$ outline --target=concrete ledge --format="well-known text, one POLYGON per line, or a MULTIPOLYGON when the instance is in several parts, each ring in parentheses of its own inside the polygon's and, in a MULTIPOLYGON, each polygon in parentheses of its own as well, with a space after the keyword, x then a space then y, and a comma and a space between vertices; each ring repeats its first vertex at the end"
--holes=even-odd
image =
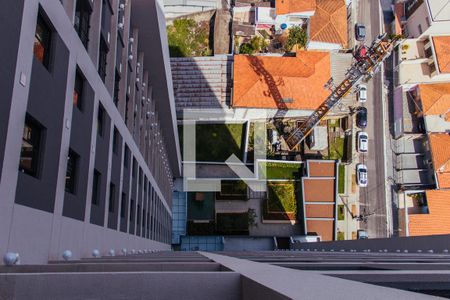
POLYGON ((423 299, 432 298, 431 296, 378 286, 326 276, 315 272, 300 271, 236 258, 204 252, 199 252, 203 255, 219 263, 225 267, 240 274, 247 279, 242 279, 242 287, 244 298, 251 299, 284 299, 288 298, 293 299, 341 299, 345 300, 352 299, 423 299), (264 297, 259 289, 262 285, 269 290, 272 295, 264 297), (259 287, 254 287, 256 283, 259 287))
POLYGON ((241 282, 239 274, 230 272, 207 272, 165 273, 151 272, 147 273, 135 272, 133 273, 60 273, 0 274, 0 299, 24 299, 28 300, 39 299, 109 299, 196 299, 241 299, 241 282))

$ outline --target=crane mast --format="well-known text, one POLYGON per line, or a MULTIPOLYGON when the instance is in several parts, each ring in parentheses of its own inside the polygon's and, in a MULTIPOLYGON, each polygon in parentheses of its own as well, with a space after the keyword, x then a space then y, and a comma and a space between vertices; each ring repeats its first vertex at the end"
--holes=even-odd
MULTIPOLYGON (((355 50, 354 55, 355 59, 351 67, 347 72, 345 79, 338 85, 332 88, 331 93, 317 109, 309 116, 307 120, 294 130, 290 134, 286 141, 291 150, 304 140, 304 139, 312 130, 337 103, 351 90, 353 86, 357 85, 362 79, 369 80, 379 69, 384 60, 388 57, 401 37, 397 36, 391 39, 385 34, 374 40, 369 48, 362 46, 355 50)), ((332 78, 325 86, 327 87, 332 86, 332 78)))

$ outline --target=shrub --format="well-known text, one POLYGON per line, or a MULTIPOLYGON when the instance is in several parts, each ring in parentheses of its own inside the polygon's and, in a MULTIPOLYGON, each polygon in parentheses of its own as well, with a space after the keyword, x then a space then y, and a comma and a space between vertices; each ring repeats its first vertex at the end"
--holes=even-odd
POLYGON ((299 45, 301 47, 305 47, 308 39, 306 31, 300 26, 294 26, 289 28, 289 35, 287 40, 285 44, 285 50, 290 52, 295 45, 299 45))

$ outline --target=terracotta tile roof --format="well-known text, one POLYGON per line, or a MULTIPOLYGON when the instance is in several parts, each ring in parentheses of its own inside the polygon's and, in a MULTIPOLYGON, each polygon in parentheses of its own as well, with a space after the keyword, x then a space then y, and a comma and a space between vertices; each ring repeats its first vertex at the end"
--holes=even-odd
POLYGON ((332 220, 307 220, 306 223, 307 233, 316 233, 316 234, 321 236, 322 237, 322 241, 332 241, 334 237, 334 221, 332 220))
POLYGON ((403 33, 401 22, 401 20, 404 16, 405 11, 404 7, 404 3, 396 3, 394 6, 394 14, 395 20, 394 18, 395 24, 395 33, 400 35, 401 34, 403 33))
POLYGON ((322 162, 314 161, 308 161, 308 172, 309 176, 314 177, 334 177, 335 175, 335 162, 333 161, 320 161, 322 162))
POLYGON ((328 52, 308 51, 298 51, 296 57, 255 56, 239 55, 234 55, 234 76, 233 99, 233 107, 265 108, 282 109, 306 109, 311 110, 315 109, 325 100, 329 93, 323 86, 330 79, 330 55, 328 52))
POLYGON ((438 64, 438 66, 440 73, 450 73, 450 36, 436 36, 432 38, 433 40, 436 57, 438 64))
POLYGON ((450 112, 450 83, 441 83, 439 84, 420 84, 418 87, 419 89, 423 112, 426 115, 444 115, 450 112))
POLYGON ((429 136, 429 140, 431 149, 433 165, 437 177, 439 188, 450 188, 450 135, 446 133, 431 133, 429 136))
POLYGON ((335 202, 335 192, 334 194, 335 180, 333 179, 321 179, 303 178, 303 184, 304 202, 335 202))
POLYGON ((333 218, 335 209, 334 203, 329 203, 331 204, 306 204, 305 207, 305 214, 306 218, 333 218))
POLYGON ((345 0, 317 0, 316 12, 310 19, 310 40, 312 41, 336 44, 340 44, 346 49, 348 40, 347 29, 347 9, 345 4, 345 0))
POLYGON ((316 0, 276 0, 275 6, 277 15, 280 15, 292 13, 297 13, 310 11, 314 11, 316 7, 316 0))
POLYGON ((408 227, 409 227, 409 236, 431 235, 444 234, 450 234, 450 190, 428 190, 426 194, 429 212, 428 214, 410 214, 408 227))

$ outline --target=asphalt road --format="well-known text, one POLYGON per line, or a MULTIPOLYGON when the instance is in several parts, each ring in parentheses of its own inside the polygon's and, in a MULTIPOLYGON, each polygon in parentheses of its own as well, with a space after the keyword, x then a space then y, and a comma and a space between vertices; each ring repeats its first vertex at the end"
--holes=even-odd
MULTIPOLYGON (((367 222, 361 222, 360 227, 366 229, 370 238, 381 237, 387 237, 386 195, 384 146, 383 141, 385 134, 383 130, 383 124, 385 121, 383 116, 382 99, 382 72, 375 74, 374 78, 367 83, 368 91, 368 100, 364 105, 368 111, 368 127, 364 130, 368 133, 369 139, 368 155, 360 155, 360 162, 366 164, 368 169, 368 186, 364 188, 360 188, 360 213, 367 215, 367 222)), ((375 0, 359 0, 357 11, 357 22, 366 25, 366 45, 370 45, 373 40, 380 34, 380 18, 379 1, 375 0)))

